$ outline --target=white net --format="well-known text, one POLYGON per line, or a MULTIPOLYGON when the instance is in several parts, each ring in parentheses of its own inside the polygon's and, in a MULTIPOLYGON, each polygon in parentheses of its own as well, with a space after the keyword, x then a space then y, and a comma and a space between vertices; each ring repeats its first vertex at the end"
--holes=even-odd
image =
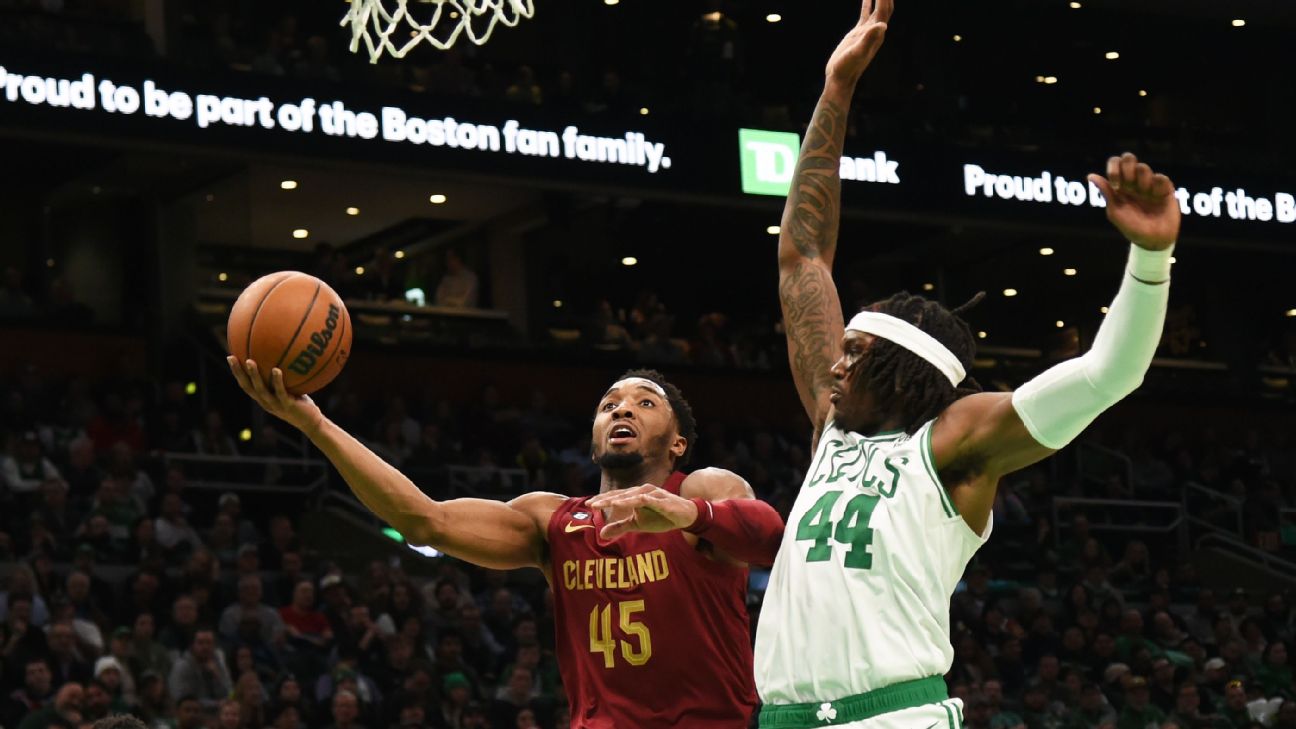
POLYGON ((531 18, 534 13, 534 0, 350 0, 350 7, 340 26, 350 26, 352 33, 350 51, 357 54, 363 42, 373 64, 385 53, 399 59, 421 43, 428 43, 442 50, 449 49, 463 34, 476 45, 486 43, 498 22, 513 28, 523 18, 531 18))

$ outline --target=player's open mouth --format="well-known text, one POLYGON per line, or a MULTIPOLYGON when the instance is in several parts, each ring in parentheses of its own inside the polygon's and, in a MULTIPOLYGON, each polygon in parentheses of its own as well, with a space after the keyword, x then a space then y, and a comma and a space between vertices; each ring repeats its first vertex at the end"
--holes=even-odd
POLYGON ((637 436, 636 431, 628 425, 620 424, 613 427, 609 433, 608 442, 613 445, 629 443, 633 441, 637 436))

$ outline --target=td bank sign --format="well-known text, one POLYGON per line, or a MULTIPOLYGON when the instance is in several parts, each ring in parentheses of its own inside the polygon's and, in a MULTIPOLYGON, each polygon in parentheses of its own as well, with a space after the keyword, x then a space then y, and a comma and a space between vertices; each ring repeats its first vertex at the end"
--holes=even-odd
MULTIPOLYGON (((739 129, 740 164, 743 192, 750 194, 785 196, 789 193, 795 170, 800 144, 799 134, 750 129, 739 129)), ((898 163, 888 158, 885 152, 877 151, 867 158, 844 156, 841 161, 840 175, 843 180, 871 182, 885 184, 899 184, 898 163)))

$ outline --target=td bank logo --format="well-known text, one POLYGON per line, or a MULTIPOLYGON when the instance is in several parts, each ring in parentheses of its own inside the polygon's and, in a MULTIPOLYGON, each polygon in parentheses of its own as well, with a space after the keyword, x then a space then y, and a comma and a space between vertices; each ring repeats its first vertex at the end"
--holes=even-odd
MULTIPOLYGON (((800 145, 798 134, 749 129, 739 129, 740 163, 743 192, 750 194, 785 196, 789 193, 800 145)), ((885 152, 876 150, 871 157, 863 158, 844 156, 841 161, 840 175, 843 180, 893 184, 899 184, 898 162, 888 158, 885 152)))
POLYGON ((798 134, 749 129, 739 129, 740 161, 743 193, 787 196, 793 178, 800 142, 798 134))

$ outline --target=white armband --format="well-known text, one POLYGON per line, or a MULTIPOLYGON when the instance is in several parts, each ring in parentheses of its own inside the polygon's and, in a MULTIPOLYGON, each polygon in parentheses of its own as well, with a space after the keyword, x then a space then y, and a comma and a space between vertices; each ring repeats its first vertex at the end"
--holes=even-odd
POLYGON ((1082 356, 1059 364, 1042 373, 1014 392, 1012 400, 1014 408, 1034 439, 1048 448, 1059 450, 1080 434, 1102 412, 1135 390, 1142 382, 1159 344, 1168 303, 1170 260, 1174 247, 1161 251, 1150 251, 1132 245, 1126 274, 1089 351, 1082 356))

